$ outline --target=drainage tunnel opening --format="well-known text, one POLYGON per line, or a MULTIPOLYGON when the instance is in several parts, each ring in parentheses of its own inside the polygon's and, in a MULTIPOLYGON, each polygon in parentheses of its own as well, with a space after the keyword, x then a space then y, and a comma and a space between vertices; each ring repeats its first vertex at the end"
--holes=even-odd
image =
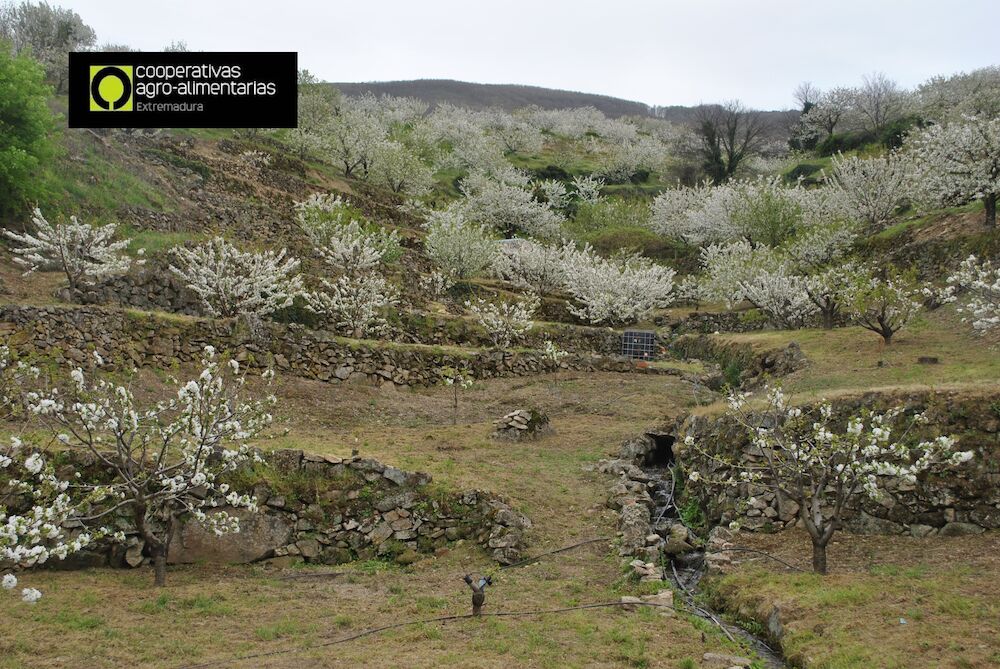
POLYGON ((674 458, 673 445, 676 439, 673 435, 653 433, 647 433, 647 437, 653 441, 654 448, 646 453, 644 465, 648 467, 665 468, 671 466, 674 462, 674 458))

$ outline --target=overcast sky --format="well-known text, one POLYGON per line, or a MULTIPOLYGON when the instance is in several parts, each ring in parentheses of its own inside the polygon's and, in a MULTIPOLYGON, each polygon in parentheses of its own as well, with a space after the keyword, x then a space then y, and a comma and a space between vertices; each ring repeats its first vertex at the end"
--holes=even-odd
POLYGON ((126 43, 141 50, 158 50, 173 40, 185 40, 191 50, 299 51, 299 64, 328 82, 442 78, 489 83, 517 83, 604 94, 660 105, 687 105, 738 98, 761 109, 793 107, 792 89, 806 79, 821 87, 856 84, 864 74, 880 69, 909 88, 931 76, 1000 63, 1000 41, 996 36, 1000 0, 830 0, 822 3, 799 0, 604 0, 389 0, 167 0, 155 3, 132 0, 53 0, 55 4, 74 8, 97 32, 100 42, 126 43))

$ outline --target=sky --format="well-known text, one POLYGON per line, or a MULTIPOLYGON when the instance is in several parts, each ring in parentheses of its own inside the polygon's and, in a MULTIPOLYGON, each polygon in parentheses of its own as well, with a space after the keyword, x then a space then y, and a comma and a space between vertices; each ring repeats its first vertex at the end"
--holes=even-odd
POLYGON ((657 105, 688 105, 737 99, 758 109, 794 108, 793 89, 804 80, 823 88, 860 83, 864 75, 881 70, 909 89, 936 74, 947 74, 1000 63, 1000 43, 994 31, 1000 16, 1000 0, 691 0, 571 0, 349 0, 160 0, 54 0, 53 4, 73 8, 96 31, 100 42, 125 43, 140 50, 155 51, 175 40, 184 40, 192 51, 298 51, 299 65, 326 81, 378 81, 429 78, 532 85, 610 95, 657 105))

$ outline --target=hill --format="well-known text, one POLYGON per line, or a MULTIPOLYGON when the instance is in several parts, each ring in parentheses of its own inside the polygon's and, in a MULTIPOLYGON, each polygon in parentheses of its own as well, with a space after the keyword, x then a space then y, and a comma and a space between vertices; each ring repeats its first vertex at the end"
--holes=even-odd
POLYGON ((592 106, 611 117, 642 115, 647 116, 651 114, 651 108, 643 103, 609 96, 523 85, 503 84, 485 84, 452 80, 420 79, 419 80, 351 83, 332 83, 346 95, 358 95, 369 91, 377 95, 385 94, 417 98, 430 104, 447 103, 473 108, 499 107, 509 111, 531 105, 535 105, 547 109, 592 106))

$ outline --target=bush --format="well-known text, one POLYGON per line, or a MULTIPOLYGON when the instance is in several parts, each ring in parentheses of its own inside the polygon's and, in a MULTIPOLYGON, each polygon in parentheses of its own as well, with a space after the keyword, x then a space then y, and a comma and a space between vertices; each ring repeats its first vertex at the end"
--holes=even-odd
POLYGON ((536 180, 549 180, 547 179, 569 182, 573 177, 565 170, 555 165, 548 165, 544 167, 532 170, 533 173, 536 180))
POLYGON ((875 142, 877 139, 874 135, 868 132, 852 132, 854 133, 835 134, 828 137, 818 144, 817 150, 821 156, 831 156, 838 153, 854 150, 861 148, 868 144, 875 142))
POLYGON ((788 183, 793 184, 798 183, 801 178, 803 185, 814 185, 818 183, 818 180, 812 177, 822 171, 822 166, 814 163, 800 163, 796 165, 784 175, 784 180, 788 183))
POLYGON ((0 216, 8 216, 25 211, 28 203, 40 197, 39 181, 36 177, 38 169, 54 153, 49 134, 54 126, 54 119, 46 103, 51 91, 44 83, 45 72, 42 66, 26 56, 12 57, 7 45, 0 41, 0 216))
POLYGON ((879 142, 888 149, 895 149, 900 148, 907 133, 915 127, 921 127, 924 125, 921 118, 916 116, 908 116, 896 120, 888 124, 881 132, 879 136, 879 142))

